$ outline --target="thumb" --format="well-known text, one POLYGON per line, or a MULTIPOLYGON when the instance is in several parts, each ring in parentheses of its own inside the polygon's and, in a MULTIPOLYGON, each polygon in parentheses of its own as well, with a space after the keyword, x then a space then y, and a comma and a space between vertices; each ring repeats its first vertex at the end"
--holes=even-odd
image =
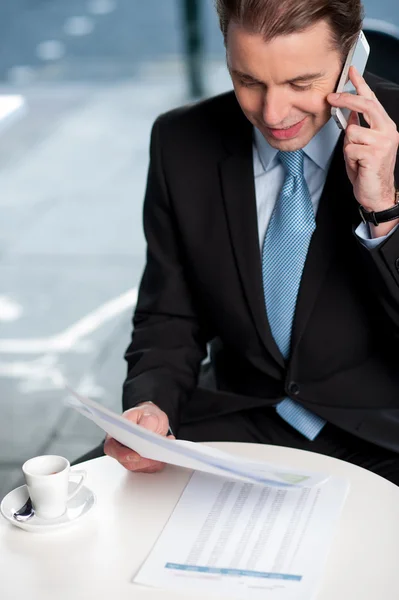
POLYGON ((157 406, 151 403, 144 403, 128 410, 124 414, 125 417, 137 424, 157 434, 164 435, 168 432, 169 424, 167 415, 157 406))
POLYGON ((155 433, 162 435, 166 435, 168 431, 169 425, 168 418, 166 414, 157 407, 152 405, 148 405, 143 410, 139 417, 137 423, 141 426, 155 433))
POLYGON ((154 432, 159 433, 160 425, 160 419, 156 414, 148 412, 144 412, 138 419, 138 424, 146 429, 154 432))

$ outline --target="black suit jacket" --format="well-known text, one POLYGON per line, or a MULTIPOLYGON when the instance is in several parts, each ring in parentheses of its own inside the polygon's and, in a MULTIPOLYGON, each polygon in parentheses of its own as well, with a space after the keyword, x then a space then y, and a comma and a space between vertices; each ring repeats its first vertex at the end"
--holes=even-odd
MULTIPOLYGON (((174 431, 181 420, 186 422, 272 404, 288 395, 332 423, 360 437, 399 452, 399 228, 379 247, 369 251, 353 235, 360 219, 352 188, 346 173, 343 152, 343 133, 339 138, 319 206, 316 223, 301 282, 293 328, 291 357, 285 362, 271 334, 264 303, 252 157, 252 127, 243 114, 232 92, 166 113, 155 121, 151 141, 151 156, 144 207, 144 226, 148 246, 147 259, 134 318, 133 340, 127 351, 128 375, 124 385, 124 410, 146 400, 151 400, 168 413, 174 431), (210 341, 212 385, 198 375, 210 341)), ((393 120, 399 125, 399 87, 367 73, 366 79, 393 120)), ((399 160, 395 179, 399 183, 399 160)))

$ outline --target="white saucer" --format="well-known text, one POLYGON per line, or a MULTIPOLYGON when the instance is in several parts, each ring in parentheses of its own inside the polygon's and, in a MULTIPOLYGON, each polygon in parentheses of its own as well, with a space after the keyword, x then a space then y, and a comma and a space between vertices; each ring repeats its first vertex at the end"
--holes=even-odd
MULTIPOLYGON (((94 506, 96 502, 95 494, 89 488, 82 486, 81 490, 68 502, 66 512, 61 516, 55 519, 43 519, 35 515, 25 522, 20 522, 13 518, 13 513, 24 505, 28 498, 28 490, 26 484, 11 491, 2 501, 0 507, 1 514, 10 522, 14 525, 30 532, 44 532, 66 527, 82 519, 94 506)), ((71 482, 70 487, 70 492, 72 492, 76 484, 71 482)))

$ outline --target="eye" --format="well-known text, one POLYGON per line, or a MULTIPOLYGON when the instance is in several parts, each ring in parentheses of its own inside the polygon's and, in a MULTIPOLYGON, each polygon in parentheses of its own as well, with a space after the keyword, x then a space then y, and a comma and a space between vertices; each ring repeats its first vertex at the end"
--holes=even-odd
POLYGON ((261 85, 263 85, 262 84, 255 81, 248 81, 240 79, 239 82, 241 86, 249 88, 255 87, 261 85))
POLYGON ((311 85, 303 86, 298 85, 294 84, 291 84, 294 89, 300 91, 304 91, 308 90, 312 87, 311 85))

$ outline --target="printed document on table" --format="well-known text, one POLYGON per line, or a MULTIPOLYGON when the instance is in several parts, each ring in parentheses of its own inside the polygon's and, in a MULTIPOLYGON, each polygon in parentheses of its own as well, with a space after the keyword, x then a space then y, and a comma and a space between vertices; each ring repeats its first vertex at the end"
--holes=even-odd
POLYGON ((67 388, 72 397, 68 403, 80 413, 95 423, 116 440, 147 458, 187 468, 206 472, 237 480, 266 485, 286 486, 288 488, 318 485, 328 480, 329 475, 324 473, 316 473, 285 468, 258 461, 249 461, 222 451, 187 441, 170 439, 152 432, 123 418, 90 399, 84 397, 68 387, 67 388))
POLYGON ((133 583, 183 592, 188 597, 221 597, 254 600, 313 600, 317 594, 337 523, 349 488, 349 482, 333 476, 322 486, 289 489, 225 480, 203 473, 195 472, 185 489, 172 515, 147 560, 133 579, 133 583))

